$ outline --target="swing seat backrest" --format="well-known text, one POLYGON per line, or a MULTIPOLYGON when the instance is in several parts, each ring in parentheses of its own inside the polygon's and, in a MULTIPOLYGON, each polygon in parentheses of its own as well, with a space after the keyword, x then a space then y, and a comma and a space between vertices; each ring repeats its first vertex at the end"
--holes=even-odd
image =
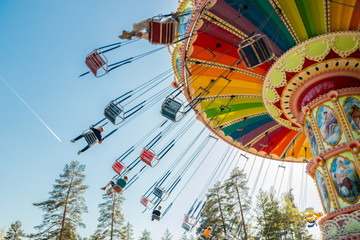
POLYGON ((142 197, 140 201, 140 203, 146 207, 146 208, 151 209, 153 206, 154 205, 147 197, 143 196, 142 197))
POLYGON ((190 230, 191 232, 192 226, 185 222, 183 222, 182 227, 184 229, 189 232, 190 230))
POLYGON ((178 30, 178 23, 177 21, 173 19, 169 19, 169 21, 162 22, 155 20, 150 21, 148 30, 149 36, 149 42, 153 44, 160 44, 169 45, 173 43, 176 37, 178 30))
POLYGON ((242 42, 241 42, 239 47, 238 52, 246 67, 251 69, 266 62, 270 60, 274 57, 274 53, 272 49, 270 47, 267 41, 265 36, 257 34, 253 36, 249 39, 247 39, 242 42))
POLYGON ((119 185, 115 185, 113 188, 117 193, 121 193, 123 190, 119 185))
POLYGON ((161 110, 161 114, 165 117, 175 122, 177 121, 177 115, 183 104, 177 101, 172 98, 168 97, 169 98, 166 98, 162 105, 161 110))
POLYGON ((169 195, 165 190, 158 186, 155 186, 153 190, 153 194, 159 198, 164 201, 169 197, 169 195))
POLYGON ((123 175, 120 173, 124 170, 126 170, 125 166, 121 163, 117 161, 116 160, 112 167, 115 172, 120 175, 123 175))
POLYGON ((123 121, 124 119, 123 112, 124 112, 122 107, 118 104, 112 101, 105 107, 104 111, 104 115, 109 121, 115 125, 116 125, 123 121), (119 120, 119 122, 116 121, 119 120))
POLYGON ((152 213, 152 218, 158 221, 160 221, 161 217, 160 219, 160 216, 153 214, 152 213))
POLYGON ((148 165, 152 167, 156 166, 159 161, 155 153, 151 150, 145 147, 142 152, 140 156, 141 160, 148 165))
POLYGON ((188 215, 185 215, 184 223, 185 222, 188 224, 192 226, 195 226, 197 222, 197 219, 188 215))
POLYGON ((164 194, 164 190, 158 186, 155 186, 153 190, 153 194, 158 197, 161 198, 162 198, 163 194, 164 194))
POLYGON ((107 60, 103 55, 100 50, 96 49, 87 56, 85 62, 88 67, 93 74, 97 77, 98 77, 97 74, 98 70, 104 67, 107 69, 107 60))
POLYGON ((91 146, 97 143, 98 143, 98 139, 93 131, 89 130, 86 130, 83 134, 84 138, 89 146, 91 146))

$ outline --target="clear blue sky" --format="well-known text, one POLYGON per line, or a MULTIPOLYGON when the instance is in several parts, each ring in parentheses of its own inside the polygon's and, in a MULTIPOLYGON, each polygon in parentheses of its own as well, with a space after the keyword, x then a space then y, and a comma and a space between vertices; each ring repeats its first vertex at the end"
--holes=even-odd
MULTIPOLYGON (((0 186, 2 190, 0 201, 0 228, 9 226, 13 221, 20 220, 23 224, 24 231, 28 233, 34 232, 33 227, 41 222, 43 212, 31 204, 47 199, 55 180, 62 171, 66 163, 76 160, 86 165, 86 184, 90 186, 85 195, 89 212, 82 216, 87 227, 79 230, 83 237, 91 235, 97 226, 98 210, 97 206, 101 201, 101 188, 114 174, 111 167, 113 161, 163 119, 159 113, 160 102, 141 117, 121 129, 106 142, 89 150, 79 157, 76 153, 85 144, 80 141, 75 144, 69 143, 71 139, 102 117, 103 108, 112 99, 165 71, 171 67, 170 54, 165 50, 115 70, 105 77, 97 79, 90 74, 80 79, 76 76, 88 70, 84 64, 85 56, 94 48, 120 41, 117 37, 124 29, 130 30, 133 23, 160 14, 165 14, 176 11, 178 4, 176 0, 165 0, 149 1, 143 0, 121 1, 112 0, 104 1, 87 0, 71 1, 21 1, 1 0, 0 5, 0 47, 2 55, 0 59, 0 77, 11 85, 24 100, 62 141, 58 141, 44 125, 16 96, 4 83, 0 81, 1 136, 0 143, 1 149, 0 186)), ((202 125, 198 122, 192 131, 187 134, 183 138, 158 167, 147 171, 125 195, 126 199, 123 208, 125 218, 133 224, 136 236, 145 228, 151 231, 154 240, 160 239, 166 228, 170 229, 175 239, 179 239, 182 233, 181 224, 184 214, 190 207, 202 187, 198 182, 204 182, 227 145, 220 141, 217 147, 182 194, 161 224, 149 221, 150 213, 141 214, 143 208, 139 201, 141 196, 163 172, 182 150, 196 131, 200 131, 202 125)), ((113 62, 157 48, 144 40, 108 53, 109 61, 113 62)), ((313 183, 309 177, 308 204, 322 210, 318 195, 313 183)), ((293 179, 296 198, 299 192, 302 166, 297 164, 293 179)), ((266 182, 273 183, 278 163, 273 161, 266 182)), ((258 158, 250 180, 251 187, 261 163, 258 158)), ((288 180, 284 180, 283 192, 286 188, 288 180)), ((249 173, 251 163, 245 169, 249 173)), ((165 84, 170 84, 171 78, 165 84)), ((286 173, 284 179, 288 179, 286 173)))

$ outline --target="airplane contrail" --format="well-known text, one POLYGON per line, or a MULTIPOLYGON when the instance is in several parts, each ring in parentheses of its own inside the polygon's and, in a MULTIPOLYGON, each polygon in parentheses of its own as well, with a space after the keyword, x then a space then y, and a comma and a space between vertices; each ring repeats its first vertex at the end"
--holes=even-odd
POLYGON ((34 112, 34 111, 14 89, 9 85, 7 81, 1 77, 0 78, 5 84, 18 98, 33 114, 37 117, 50 132, 56 137, 58 141, 62 142, 60 138, 55 134, 45 122, 41 119, 39 115, 34 112))

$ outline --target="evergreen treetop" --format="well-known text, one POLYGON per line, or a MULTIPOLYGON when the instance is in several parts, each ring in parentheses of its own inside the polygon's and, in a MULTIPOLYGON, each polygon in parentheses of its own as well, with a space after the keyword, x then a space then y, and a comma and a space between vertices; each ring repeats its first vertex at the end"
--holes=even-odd
POLYGON ((79 227, 85 227, 81 217, 82 213, 87 212, 87 209, 83 195, 88 187, 89 186, 83 184, 85 179, 84 170, 85 172, 85 165, 80 165, 79 162, 73 161, 69 164, 66 164, 63 173, 55 180, 55 184, 53 186, 53 190, 48 194, 50 195, 49 199, 38 203, 34 203, 33 205, 38 207, 45 212, 43 216, 41 224, 35 227, 39 232, 35 235, 37 239, 55 239, 59 240, 68 239, 80 239, 80 238, 76 230, 79 227))
POLYGON ((21 228, 22 225, 20 221, 16 221, 16 222, 11 224, 10 227, 6 233, 6 236, 3 238, 6 240, 20 240, 23 238, 20 238, 25 236, 25 234, 21 228))

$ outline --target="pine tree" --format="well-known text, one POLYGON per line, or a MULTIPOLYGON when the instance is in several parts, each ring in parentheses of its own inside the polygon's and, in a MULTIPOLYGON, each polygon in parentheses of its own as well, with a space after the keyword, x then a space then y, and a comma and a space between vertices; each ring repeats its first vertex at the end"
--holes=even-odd
MULTIPOLYGON (((249 222, 249 217, 245 217, 250 215, 251 206, 251 202, 249 194, 249 188, 247 184, 246 174, 241 170, 239 168, 235 168, 231 173, 229 178, 225 181, 224 185, 226 193, 228 200, 233 203, 227 206, 232 209, 227 210, 233 212, 234 212, 233 217, 234 221, 233 225, 234 233, 241 223, 242 231, 247 235, 248 229, 250 225, 249 222), (244 229, 244 224, 245 226, 245 232, 244 229)), ((247 236, 243 237, 247 238, 247 236)))
POLYGON ((201 234, 201 231, 210 226, 213 228, 217 225, 217 227, 212 235, 214 239, 226 239, 228 234, 228 226, 232 218, 235 218, 234 228, 238 226, 242 218, 240 208, 240 204, 243 211, 243 215, 247 215, 250 210, 251 206, 250 198, 248 194, 249 188, 245 185, 247 185, 246 175, 242 171, 235 167, 230 176, 223 184, 217 183, 208 191, 206 203, 202 212, 202 216, 200 220, 200 226, 197 230, 197 234, 201 234), (203 225, 206 221, 206 226, 203 225))
POLYGON ((255 212, 256 212, 256 218, 258 231, 261 235, 267 239, 278 239, 282 229, 282 214, 279 200, 276 197, 276 193, 273 187, 268 192, 261 190, 257 196, 257 200, 255 212))
POLYGON ((69 164, 65 164, 64 172, 56 179, 48 200, 32 204, 42 209, 45 213, 43 216, 42 223, 34 228, 39 232, 35 235, 37 239, 54 239, 58 240, 69 239, 81 239, 76 231, 77 227, 85 227, 81 217, 82 213, 87 212, 87 209, 83 195, 88 186, 83 184, 85 177, 83 173, 85 169, 85 165, 80 165, 79 162, 73 161, 69 164))
POLYGON ((187 237, 185 233, 184 233, 179 240, 196 240, 196 238, 192 235, 190 235, 190 238, 187 237))
POLYGON ((233 212, 228 211, 232 209, 231 208, 224 190, 224 187, 218 182, 208 191, 206 203, 203 209, 202 214, 197 232, 200 235, 203 230, 209 226, 214 227, 217 223, 217 227, 212 235, 214 239, 218 238, 219 239, 226 239, 227 231, 226 233, 227 224, 230 220, 233 212), (206 226, 204 225, 206 221, 206 226))
POLYGON ((131 240, 135 239, 133 237, 134 234, 133 227, 130 223, 131 222, 127 222, 127 223, 123 228, 123 232, 125 233, 125 237, 124 240, 131 240))
POLYGON ((100 204, 99 203, 99 208, 100 216, 98 219, 99 224, 98 225, 95 234, 90 239, 111 239, 109 240, 118 239, 125 239, 127 235, 123 232, 124 222, 124 217, 121 211, 121 205, 124 201, 124 197, 120 194, 114 194, 110 195, 104 194, 102 198, 106 201, 100 204))
POLYGON ((184 233, 179 240, 189 240, 186 235, 185 233, 184 233))
POLYGON ((144 229, 143 233, 142 231, 142 236, 138 239, 141 240, 152 240, 151 236, 149 235, 152 234, 148 231, 146 230, 148 229, 144 229))
POLYGON ((162 240, 172 240, 172 235, 169 230, 168 228, 167 228, 164 234, 161 239, 162 240))
POLYGON ((305 222, 301 220, 299 212, 297 208, 293 206, 292 202, 286 197, 283 198, 282 217, 282 228, 283 232, 287 234, 287 239, 295 238, 296 239, 312 239, 312 237, 309 233, 305 222))
POLYGON ((20 238, 26 236, 21 228, 22 225, 20 221, 16 221, 15 223, 11 224, 9 229, 6 233, 5 240, 19 240, 23 238, 20 238))

